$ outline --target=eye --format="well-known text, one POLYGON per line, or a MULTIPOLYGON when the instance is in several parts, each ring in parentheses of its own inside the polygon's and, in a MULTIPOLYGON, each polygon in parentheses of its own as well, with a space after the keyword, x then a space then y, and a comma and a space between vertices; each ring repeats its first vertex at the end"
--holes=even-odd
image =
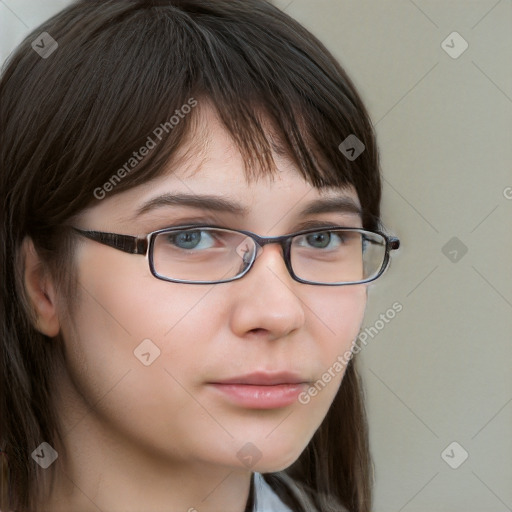
POLYGON ((320 232, 312 233, 298 237, 297 241, 297 245, 304 247, 312 247, 318 249, 324 249, 328 248, 333 249, 343 244, 344 240, 341 232, 327 231, 322 231, 320 232))
POLYGON ((214 240, 210 232, 203 230, 188 230, 186 231, 182 231, 175 233, 169 233, 166 238, 168 243, 184 250, 199 249, 207 249, 212 247, 214 240))

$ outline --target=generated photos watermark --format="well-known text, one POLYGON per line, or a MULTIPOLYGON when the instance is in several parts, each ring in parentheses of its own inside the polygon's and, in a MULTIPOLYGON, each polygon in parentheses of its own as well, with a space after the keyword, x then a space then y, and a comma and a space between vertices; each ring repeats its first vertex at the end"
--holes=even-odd
POLYGON ((135 169, 138 165, 158 144, 162 140, 164 133, 168 134, 173 129, 187 116, 198 103, 196 99, 190 98, 180 109, 176 109, 174 115, 154 129, 152 133, 147 138, 145 143, 137 150, 133 152, 131 157, 100 187, 95 188, 93 192, 94 197, 99 200, 104 199, 115 187, 125 177, 135 169))
POLYGON ((335 378, 337 374, 343 373, 353 355, 357 354, 368 344, 369 336, 372 340, 392 320, 403 310, 403 305, 399 302, 395 302, 385 313, 381 313, 373 325, 364 329, 355 340, 351 349, 338 356, 336 360, 322 375, 318 380, 299 395, 298 400, 301 404, 306 405, 321 391, 335 378))

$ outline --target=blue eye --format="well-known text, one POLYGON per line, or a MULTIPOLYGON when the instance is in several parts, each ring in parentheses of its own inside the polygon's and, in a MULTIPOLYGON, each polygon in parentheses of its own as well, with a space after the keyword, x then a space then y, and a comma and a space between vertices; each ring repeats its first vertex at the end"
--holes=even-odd
POLYGON ((318 232, 305 235, 297 240, 297 245, 302 246, 307 246, 319 249, 333 248, 337 247, 343 243, 343 238, 339 232, 327 231, 318 232))
POLYGON ((212 237, 207 231, 201 230, 188 230, 180 232, 168 234, 167 239, 169 243, 176 246, 181 249, 187 250, 196 249, 209 249, 212 245, 212 237))

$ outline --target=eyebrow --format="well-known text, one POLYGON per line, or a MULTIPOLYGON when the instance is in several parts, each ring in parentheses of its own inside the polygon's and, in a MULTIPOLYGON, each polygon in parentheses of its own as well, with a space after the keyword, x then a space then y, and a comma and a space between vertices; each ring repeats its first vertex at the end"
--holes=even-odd
MULTIPOLYGON (((173 206, 183 206, 197 208, 202 210, 229 213, 241 216, 247 216, 249 212, 248 208, 235 201, 226 199, 219 196, 211 195, 202 195, 178 193, 174 194, 167 193, 151 199, 138 208, 132 220, 157 208, 173 206)), ((300 211, 300 215, 305 216, 314 214, 329 213, 350 213, 362 216, 362 210, 352 198, 348 196, 339 196, 337 197, 323 198, 317 199, 309 203, 304 209, 300 211)))
POLYGON ((362 209, 351 197, 345 196, 338 196, 340 197, 322 198, 313 201, 299 213, 304 216, 313 214, 330 213, 348 213, 355 214, 362 217, 362 209))

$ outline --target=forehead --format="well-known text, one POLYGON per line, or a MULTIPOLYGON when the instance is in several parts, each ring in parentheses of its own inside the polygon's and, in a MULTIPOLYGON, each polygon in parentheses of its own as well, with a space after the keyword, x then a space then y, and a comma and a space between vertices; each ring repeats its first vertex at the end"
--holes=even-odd
POLYGON ((273 151, 272 155, 275 165, 271 172, 247 169, 246 163, 235 142, 218 117, 214 109, 203 105, 194 120, 188 136, 161 174, 152 180, 120 193, 108 197, 92 208, 95 217, 102 216, 124 222, 134 222, 141 216, 165 208, 193 208, 234 214, 242 217, 247 216, 253 211, 259 215, 296 210, 308 214, 334 210, 335 203, 347 212, 359 215, 360 202, 353 186, 317 188, 309 184, 283 149, 276 134, 268 127, 273 151), (323 205, 319 203, 319 199, 325 199, 323 205))

